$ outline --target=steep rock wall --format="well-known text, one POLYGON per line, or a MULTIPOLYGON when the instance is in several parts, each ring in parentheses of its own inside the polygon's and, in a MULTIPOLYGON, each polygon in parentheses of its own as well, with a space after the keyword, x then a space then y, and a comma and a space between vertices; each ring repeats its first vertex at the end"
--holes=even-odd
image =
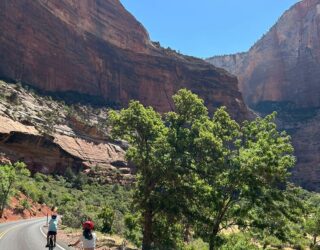
POLYGON ((319 135, 320 111, 320 0, 303 0, 285 12, 279 20, 248 52, 224 56, 218 56, 207 59, 207 61, 218 67, 222 67, 234 74, 238 77, 240 89, 246 102, 249 106, 263 115, 274 110, 278 111, 280 129, 286 129, 291 134, 296 151, 297 159, 297 165, 293 172, 293 180, 304 187, 313 190, 320 190, 320 157, 319 135))
POLYGON ((201 96, 211 111, 219 105, 226 105, 236 119, 244 119, 247 111, 237 86, 237 79, 225 71, 198 59, 181 55, 170 50, 166 50, 151 42, 147 33, 141 24, 134 19, 123 7, 118 0, 85 0, 81 1, 69 0, 50 1, 46 0, 5 0, 0 2, 1 13, 0 20, 0 77, 24 82, 41 89, 52 92, 75 92, 101 98, 109 104, 126 105, 130 99, 137 99, 146 105, 151 105, 161 112, 171 110, 172 106, 171 96, 179 89, 185 87, 190 89, 201 96))

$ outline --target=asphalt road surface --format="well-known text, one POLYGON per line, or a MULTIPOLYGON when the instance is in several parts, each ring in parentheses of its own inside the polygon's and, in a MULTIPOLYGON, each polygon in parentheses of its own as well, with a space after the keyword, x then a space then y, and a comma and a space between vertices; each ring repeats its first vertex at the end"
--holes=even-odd
MULTIPOLYGON (((16 221, 18 222, 2 223, 0 225, 0 250, 43 250, 49 248, 45 248, 46 242, 46 228, 43 228, 46 222, 46 217, 41 219, 35 219, 16 221)), ((67 245, 62 243, 58 241, 55 250, 70 250, 73 248, 68 248, 67 245)))

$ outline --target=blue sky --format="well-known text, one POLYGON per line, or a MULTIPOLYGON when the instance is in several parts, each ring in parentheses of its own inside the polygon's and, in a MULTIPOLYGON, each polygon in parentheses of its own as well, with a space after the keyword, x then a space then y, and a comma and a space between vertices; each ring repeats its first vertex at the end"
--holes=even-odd
POLYGON ((159 41, 163 47, 170 47, 185 54, 204 58, 216 55, 228 54, 238 52, 246 51, 265 33, 266 33, 282 14, 299 0, 191 0, 121 0, 122 4, 146 27, 153 41, 159 41))

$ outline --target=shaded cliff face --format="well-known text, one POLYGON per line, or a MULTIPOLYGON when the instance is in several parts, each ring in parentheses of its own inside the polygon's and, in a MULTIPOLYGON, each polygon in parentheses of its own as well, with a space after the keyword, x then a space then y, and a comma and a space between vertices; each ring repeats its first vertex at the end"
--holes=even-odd
POLYGON ((69 0, 52 1, 42 0, 14 0, 0 2, 2 13, 0 20, 0 77, 21 81, 47 91, 56 92, 64 92, 71 91, 98 97, 111 104, 126 105, 130 99, 137 99, 146 105, 151 105, 161 112, 171 110, 172 106, 171 96, 179 89, 185 87, 200 95, 211 110, 220 105, 226 105, 235 118, 243 119, 247 112, 237 85, 237 79, 223 70, 217 68, 201 60, 180 55, 170 50, 166 50, 150 42, 147 32, 123 7, 118 0, 85 0, 81 1, 69 0))
POLYGON ((282 129, 286 129, 292 136, 298 160, 297 165, 293 172, 293 179, 299 184, 310 189, 320 190, 320 174, 318 170, 320 166, 319 126, 320 118, 320 7, 320 0, 305 0, 298 3, 288 10, 270 30, 267 34, 262 37, 247 53, 214 57, 207 59, 210 63, 223 68, 238 76, 239 86, 246 102, 249 106, 263 115, 274 110, 278 111, 279 117, 279 124, 282 129))

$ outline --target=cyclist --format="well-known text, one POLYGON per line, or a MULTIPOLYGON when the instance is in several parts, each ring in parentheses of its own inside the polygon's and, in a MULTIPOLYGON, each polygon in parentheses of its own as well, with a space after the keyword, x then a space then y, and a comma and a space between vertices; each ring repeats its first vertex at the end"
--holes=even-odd
POLYGON ((94 223, 91 221, 87 221, 83 223, 83 233, 78 241, 73 244, 68 245, 70 246, 74 246, 78 245, 82 240, 84 250, 95 250, 97 237, 96 238, 96 234, 93 231, 94 227, 94 223))
POLYGON ((49 247, 49 236, 53 235, 54 237, 54 248, 56 245, 56 238, 58 227, 58 219, 56 214, 53 214, 49 222, 47 237, 47 243, 46 247, 49 247))

